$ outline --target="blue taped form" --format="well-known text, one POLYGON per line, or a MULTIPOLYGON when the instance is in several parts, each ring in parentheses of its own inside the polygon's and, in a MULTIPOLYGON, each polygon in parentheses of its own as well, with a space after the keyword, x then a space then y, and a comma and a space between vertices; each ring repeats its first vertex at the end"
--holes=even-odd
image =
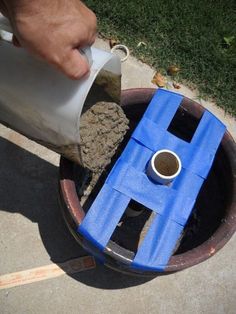
POLYGON ((122 154, 112 169, 103 186, 78 229, 81 234, 101 251, 105 248, 130 201, 134 200, 155 212, 155 217, 132 262, 131 267, 146 270, 160 271, 164 270, 192 210, 201 187, 209 172, 219 145, 226 129, 220 121, 209 112, 205 111, 190 143, 186 142, 167 131, 172 120, 181 103, 183 96, 166 90, 158 89, 122 154), (181 158, 182 168, 180 175, 168 186, 156 184, 147 177, 145 172, 147 164, 154 153, 162 149, 168 149, 173 151, 181 158))

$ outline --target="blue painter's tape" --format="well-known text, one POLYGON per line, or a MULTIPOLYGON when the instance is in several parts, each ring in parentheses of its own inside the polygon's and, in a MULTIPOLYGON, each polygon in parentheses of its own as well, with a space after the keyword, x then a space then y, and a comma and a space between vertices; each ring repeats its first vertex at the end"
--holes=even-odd
POLYGON ((140 122, 132 135, 132 137, 150 149, 154 151, 157 151, 163 143, 167 143, 168 146, 172 146, 176 144, 176 142, 183 147, 183 150, 187 151, 188 147, 188 143, 178 138, 174 135, 168 132, 164 129, 160 127, 155 123, 144 116, 140 122))
POLYGON ((105 184, 99 193, 84 219, 78 230, 84 237, 92 242, 96 246, 100 249, 103 250, 106 246, 114 230, 127 206, 131 198, 117 192, 111 188, 108 184, 105 184))
POLYGON ((121 159, 126 162, 133 166, 136 170, 143 171, 145 170, 146 166, 148 160, 150 160, 154 152, 147 147, 137 142, 135 139, 131 138, 123 152, 120 158, 121 159))
POLYGON ((189 151, 186 157, 185 162, 189 165, 188 168, 193 172, 197 174, 205 179, 207 176, 211 167, 217 150, 220 144, 222 138, 226 130, 225 124, 223 124, 209 112, 205 111, 190 144, 189 151))
POLYGON ((177 224, 167 217, 166 216, 156 215, 156 216, 145 237, 133 261, 131 266, 142 270, 163 271, 168 262, 169 258, 173 251, 176 245, 176 241, 180 236, 184 226, 177 224), (170 239, 175 239, 175 241, 168 240, 170 239))
POLYGON ((171 188, 186 196, 187 196, 192 199, 195 199, 199 192, 204 181, 205 180, 201 177, 194 174, 188 170, 187 170, 183 168, 182 169, 179 175, 171 184, 171 188))
POLYGON ((171 121, 179 107, 180 104, 183 99, 182 95, 166 91, 167 90, 159 89, 156 94, 155 94, 146 111, 144 115, 147 118, 152 121, 156 123, 164 129, 167 129, 171 121))
MULTIPOLYGON (((185 167, 184 158, 188 151, 189 145, 190 144, 178 138, 174 135, 168 132, 149 119, 144 116, 135 130, 132 135, 133 140, 134 139, 144 146, 150 149, 153 153, 159 150, 164 149, 169 149, 177 152, 178 150, 178 154, 184 167, 185 167)), ((186 167, 187 169, 187 164, 186 167)))
MULTIPOLYGON (((195 199, 191 199, 189 194, 178 193, 178 192, 170 187, 157 184, 151 181, 144 172, 137 171, 137 170, 127 163, 120 159, 113 170, 106 183, 116 191, 128 196, 141 204, 157 213, 165 216, 169 215, 171 219, 175 221, 179 224, 184 225, 189 215, 189 207, 191 211, 195 199), (169 208, 173 208, 170 212, 169 208), (176 205, 178 208, 175 209, 176 205)), ((194 184, 194 175, 192 175, 192 180, 191 184, 194 184)))
POLYGON ((225 131, 225 126, 210 113, 205 111, 190 144, 172 134, 167 130, 184 96, 159 89, 153 98, 122 154, 115 164, 104 185, 88 212, 78 230, 81 234, 101 251, 105 248, 130 200, 134 200, 154 211, 156 216, 139 248, 133 261, 131 267, 147 270, 156 270, 160 271, 164 269, 175 247, 181 233, 190 215, 200 189, 212 165, 214 157, 225 131), (168 186, 156 184, 146 176, 146 167, 154 152, 161 149, 169 149, 179 154, 183 167, 179 176, 168 186))
POLYGON ((93 245, 91 241, 87 240, 84 236, 83 241, 83 246, 86 251, 90 253, 96 258, 96 262, 101 263, 99 264, 104 264, 106 260, 104 255, 102 251, 100 251, 97 247, 93 245))

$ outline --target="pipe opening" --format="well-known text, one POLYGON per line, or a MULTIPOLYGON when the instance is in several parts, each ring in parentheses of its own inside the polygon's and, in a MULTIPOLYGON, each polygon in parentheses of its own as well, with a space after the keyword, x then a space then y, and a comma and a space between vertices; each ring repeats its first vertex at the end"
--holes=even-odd
POLYGON ((181 139, 189 143, 190 143, 196 131, 201 120, 202 116, 204 112, 199 113, 199 117, 197 118, 194 116, 189 114, 189 112, 181 107, 179 107, 168 127, 167 131, 181 139), (188 129, 188 132, 186 132, 186 129, 188 129))
POLYGON ((167 177, 171 177, 175 175, 178 171, 180 167, 179 161, 178 160, 175 155, 174 155, 170 152, 160 152, 154 159, 154 166, 156 171, 163 176, 167 177))

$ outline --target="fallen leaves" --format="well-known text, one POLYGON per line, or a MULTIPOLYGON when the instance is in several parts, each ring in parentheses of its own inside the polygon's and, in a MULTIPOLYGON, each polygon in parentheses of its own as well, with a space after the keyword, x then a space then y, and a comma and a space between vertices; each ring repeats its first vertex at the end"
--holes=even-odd
POLYGON ((175 65, 172 65, 168 67, 167 71, 168 75, 173 76, 174 76, 179 73, 180 69, 179 67, 175 65))
POLYGON ((159 72, 156 72, 151 82, 159 87, 166 87, 164 88, 172 87, 176 89, 180 89, 181 87, 176 81, 172 81, 171 83, 171 76, 176 76, 180 70, 180 68, 176 66, 170 66, 167 71, 165 75, 158 71, 159 72))
POLYGON ((109 44, 111 49, 112 48, 120 43, 119 40, 115 39, 109 39, 109 44))
POLYGON ((178 83, 174 82, 172 83, 174 84, 172 84, 175 89, 180 89, 181 87, 178 83))
POLYGON ((161 72, 156 72, 152 80, 152 83, 158 86, 159 87, 165 87, 167 83, 167 78, 160 73, 161 72))

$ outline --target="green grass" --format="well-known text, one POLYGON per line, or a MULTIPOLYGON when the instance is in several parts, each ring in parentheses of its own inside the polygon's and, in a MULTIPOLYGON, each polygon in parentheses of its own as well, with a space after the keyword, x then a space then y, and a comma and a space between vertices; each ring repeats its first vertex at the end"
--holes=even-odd
POLYGON ((198 88, 200 96, 209 97, 231 114, 236 115, 236 0, 168 0, 164 1, 152 0, 85 0, 86 4, 96 13, 99 21, 99 31, 106 37, 115 37, 132 49, 134 55, 153 66, 158 70, 163 70, 174 64, 181 68, 178 79, 198 88), (146 42, 147 46, 136 47, 140 41, 146 42))

